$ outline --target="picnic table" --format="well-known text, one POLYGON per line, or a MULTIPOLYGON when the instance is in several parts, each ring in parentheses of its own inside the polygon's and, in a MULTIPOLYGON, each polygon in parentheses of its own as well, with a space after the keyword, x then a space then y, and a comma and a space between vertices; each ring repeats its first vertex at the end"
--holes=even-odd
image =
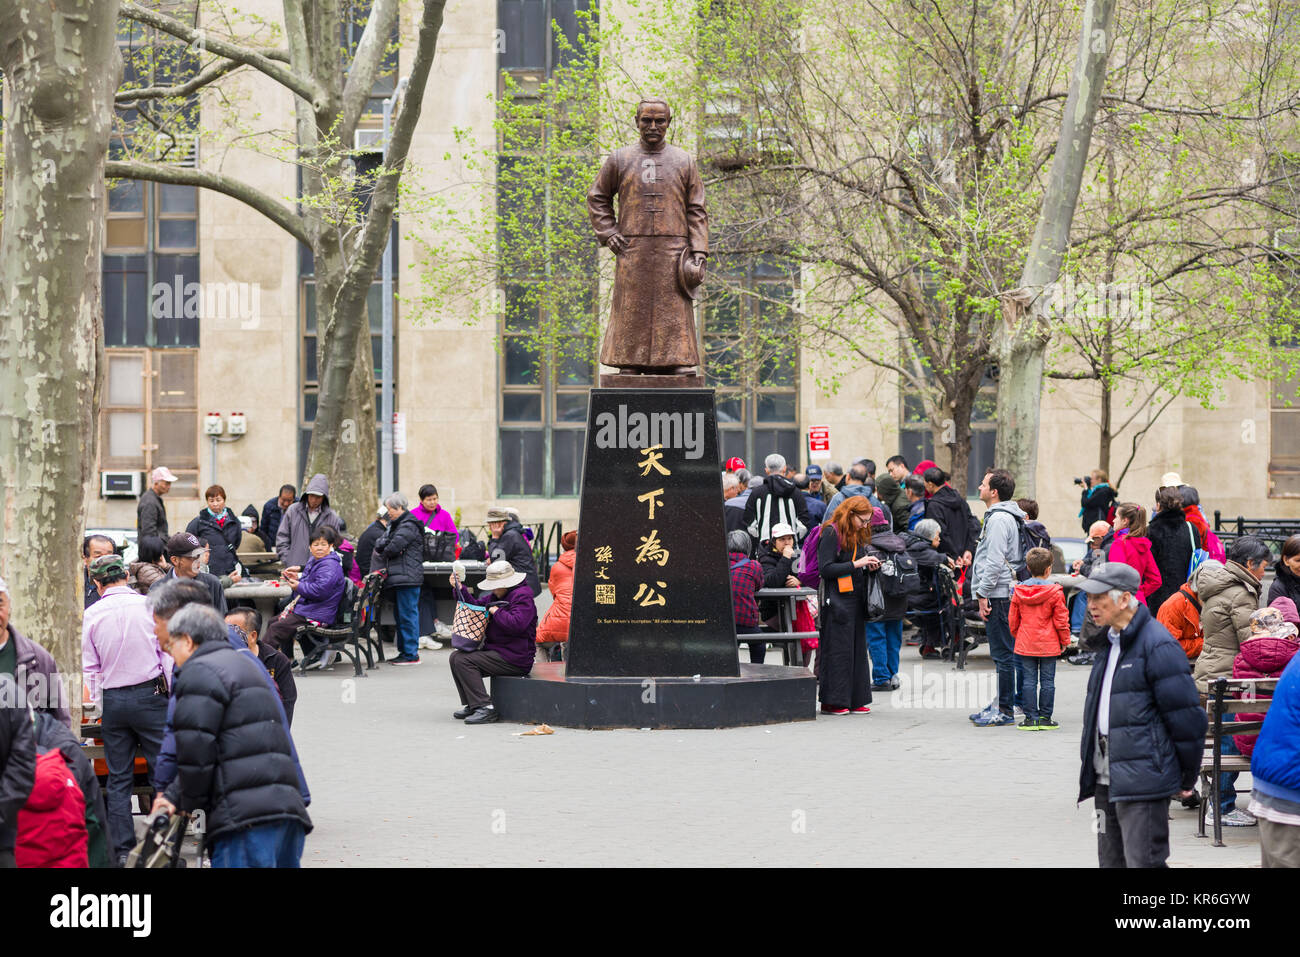
MULTIPOLYGON (((782 643, 784 657, 787 664, 804 665, 801 642, 803 638, 810 638, 816 636, 816 632, 803 633, 794 631, 797 603, 800 598, 815 598, 818 592, 815 588, 797 587, 762 588, 755 593, 759 600, 777 600, 780 631, 775 633, 768 633, 767 639, 775 643, 782 643)), ((744 635, 738 637, 742 640, 751 636, 744 635)))
POLYGON ((247 601, 252 603, 262 616, 263 634, 275 616, 278 603, 293 594, 291 587, 283 580, 276 579, 262 582, 240 582, 232 584, 224 590, 228 605, 235 601, 247 601))

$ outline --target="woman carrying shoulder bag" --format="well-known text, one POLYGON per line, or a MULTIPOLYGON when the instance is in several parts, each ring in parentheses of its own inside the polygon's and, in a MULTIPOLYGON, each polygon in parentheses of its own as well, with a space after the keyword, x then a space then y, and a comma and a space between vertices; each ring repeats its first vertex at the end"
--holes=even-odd
POLYGON ((822 713, 830 715, 867 714, 872 699, 865 636, 866 571, 875 572, 881 563, 867 552, 871 539, 872 506, 865 496, 853 496, 843 501, 823 528, 818 541, 818 564, 822 590, 819 643, 819 692, 822 713))

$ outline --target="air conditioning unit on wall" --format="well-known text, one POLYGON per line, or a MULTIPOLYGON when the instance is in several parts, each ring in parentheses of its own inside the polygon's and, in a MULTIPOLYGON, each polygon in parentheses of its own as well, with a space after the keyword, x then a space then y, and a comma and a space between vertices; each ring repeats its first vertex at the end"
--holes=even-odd
POLYGON ((138 471, 103 471, 101 475, 101 497, 107 498, 114 497, 139 497, 143 487, 143 473, 138 471))
POLYGON ((383 134, 383 129, 355 129, 354 134, 354 149, 358 151, 373 152, 382 152, 383 146, 382 142, 383 134))

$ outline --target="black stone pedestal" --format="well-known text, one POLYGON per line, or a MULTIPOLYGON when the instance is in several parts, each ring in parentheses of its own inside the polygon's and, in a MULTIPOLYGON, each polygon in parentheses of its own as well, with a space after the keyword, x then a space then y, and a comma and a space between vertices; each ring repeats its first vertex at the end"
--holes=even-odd
POLYGON ((566 663, 537 663, 529 678, 492 678, 492 697, 504 720, 583 728, 720 728, 814 719, 816 712, 816 681, 805 668, 739 664, 726 542, 714 396, 710 389, 599 389, 591 391, 566 663))
POLYGON ((494 705, 505 721, 585 729, 643 728, 662 729, 711 729, 812 720, 816 717, 816 680, 806 668, 771 665, 740 664, 740 677, 661 678, 632 678, 566 677, 562 662, 538 662, 530 677, 497 677, 490 679, 494 705))

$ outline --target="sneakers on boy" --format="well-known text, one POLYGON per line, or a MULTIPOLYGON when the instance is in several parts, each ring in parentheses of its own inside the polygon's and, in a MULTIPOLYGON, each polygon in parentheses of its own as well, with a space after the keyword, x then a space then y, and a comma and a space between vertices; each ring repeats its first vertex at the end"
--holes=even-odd
POLYGON ((1018 729, 1026 731, 1035 731, 1040 729, 1039 718, 1027 717, 1018 724, 1018 729))
POLYGON ((977 727, 1004 726, 1014 726, 1016 723, 1014 716, 1010 714, 1006 714, 995 708, 991 714, 982 715, 974 722, 977 727))
POLYGON ((1060 728, 1059 724, 1049 717, 1040 717, 1038 720, 1038 730, 1055 730, 1060 728))
POLYGON ((976 722, 981 718, 985 717, 998 710, 998 702, 995 700, 980 711, 969 715, 969 720, 976 722))

